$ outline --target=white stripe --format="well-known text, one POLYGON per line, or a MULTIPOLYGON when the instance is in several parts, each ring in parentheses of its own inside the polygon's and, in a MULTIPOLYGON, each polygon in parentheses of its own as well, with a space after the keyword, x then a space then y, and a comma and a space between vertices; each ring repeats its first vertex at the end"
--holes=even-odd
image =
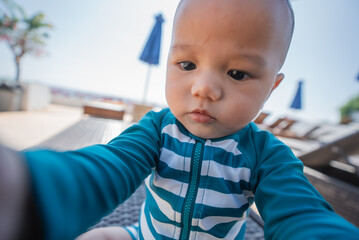
POLYGON ((177 221, 177 219, 181 219, 181 213, 175 211, 170 204, 166 201, 162 199, 150 188, 149 183, 149 178, 146 178, 145 182, 147 186, 147 188, 157 204, 161 212, 172 221, 177 221), (176 216, 176 217, 174 216, 175 214, 176 216))
POLYGON ((224 178, 222 179, 227 180, 238 183, 241 179, 242 180, 249 182, 251 174, 251 170, 249 168, 241 167, 236 168, 218 163, 214 161, 210 161, 210 165, 208 173, 209 176, 217 178, 224 178))
POLYGON ((192 231, 191 230, 189 239, 202 239, 217 240, 224 239, 228 240, 235 239, 238 235, 242 227, 246 220, 247 219, 242 219, 244 220, 239 221, 235 224, 224 238, 217 238, 205 232, 202 232, 192 231))
POLYGON ((182 228, 180 227, 176 227, 175 230, 174 239, 179 239, 181 232, 182 228))
MULTIPOLYGON (((202 168, 201 175, 206 176, 208 171, 208 175, 212 177, 221 178, 235 182, 240 182, 238 181, 243 180, 249 182, 251 174, 251 170, 249 168, 241 167, 235 167, 227 166, 211 160, 204 159, 202 163, 202 168), (209 171, 208 168, 208 163, 210 166, 209 171)), ((177 170, 189 172, 191 163, 191 158, 184 157, 177 154, 167 149, 163 148, 162 149, 160 157, 160 160, 165 163, 171 168, 177 170)))
POLYGON ((128 229, 127 230, 131 232, 136 239, 138 238, 138 233, 136 228, 132 226, 128 226, 124 228, 128 229))
POLYGON ((165 236, 171 238, 177 239, 180 237, 178 236, 174 236, 174 233, 176 233, 176 228, 174 225, 167 223, 160 222, 153 218, 152 214, 150 214, 152 224, 154 227, 157 233, 165 236))
POLYGON ((164 189, 176 195, 184 198, 187 192, 188 184, 172 179, 164 178, 158 175, 158 173, 156 172, 154 177, 153 184, 157 187, 164 189))
POLYGON ((140 213, 141 218, 140 223, 140 230, 144 238, 144 239, 155 240, 155 239, 150 230, 148 227, 148 226, 145 214, 144 215, 144 210, 145 204, 143 204, 141 210, 141 215, 140 213))
POLYGON ((223 217, 217 216, 212 216, 206 217, 202 219, 197 219, 193 218, 192 221, 192 225, 195 226, 197 225, 197 221, 199 227, 204 230, 207 231, 215 226, 219 224, 232 222, 233 221, 240 221, 244 219, 246 219, 247 215, 245 211, 243 214, 243 216, 239 217, 229 217, 221 216, 223 217))
POLYGON ((224 194, 213 190, 201 188, 199 188, 196 200, 196 203, 203 204, 214 207, 219 208, 238 208, 249 202, 244 194, 233 194, 235 193, 228 194, 224 194), (203 196, 203 202, 202 199, 202 194, 203 196))
MULTIPOLYGON (((246 196, 251 194, 250 190, 245 193, 241 194, 233 194, 235 193, 225 194, 214 190, 203 188, 198 188, 198 191, 196 199, 196 203, 203 204, 214 207, 223 208, 238 208, 248 203, 247 197, 246 196)), ((156 187, 160 187, 181 197, 185 197, 188 189, 188 184, 184 183, 171 179, 163 178, 156 174, 153 183, 156 187)), ((168 211, 169 212, 175 211, 174 210, 169 203, 161 198, 149 187, 148 187, 157 204, 162 208, 164 208, 160 210, 167 215, 168 211)), ((172 220, 174 220, 173 217, 167 216, 172 220)))
MULTIPOLYGON (((153 181, 153 183, 156 187, 161 188, 176 195, 184 198, 187 194, 188 184, 183 182, 178 181, 173 179, 165 178, 161 177, 156 171, 153 181)), ((218 199, 218 198, 222 198, 224 195, 224 199, 221 199, 221 203, 229 198, 232 202, 233 201, 233 197, 232 196, 236 195, 239 199, 246 200, 242 203, 244 204, 248 203, 247 199, 248 197, 252 197, 254 196, 252 192, 250 191, 243 190, 243 194, 226 194, 205 188, 198 188, 197 198, 196 203, 201 203, 202 202, 201 198, 205 198, 204 193, 207 192, 206 196, 207 198, 210 194, 212 198, 214 197, 218 199)), ((207 202, 208 204, 208 200, 205 200, 204 203, 207 202)), ((153 192, 153 194, 157 194, 153 192)))
POLYGON ((174 152, 164 148, 162 148, 161 151, 160 159, 161 161, 166 163, 169 167, 178 170, 185 171, 189 172, 190 170, 191 158, 184 157, 179 155, 174 152))
MULTIPOLYGON (((206 160, 204 159, 202 163, 202 168, 201 175, 206 177, 206 175, 217 178, 222 178, 234 182, 238 182, 242 180, 249 182, 251 174, 251 169, 243 167, 239 167, 235 168, 236 167, 227 166, 211 160, 206 160), (207 168, 210 164, 209 169, 207 168)), ((191 158, 184 157, 177 154, 167 149, 163 148, 161 152, 160 160, 165 163, 171 168, 182 171, 190 172, 191 158)))
POLYGON ((172 137, 177 139, 181 142, 188 143, 195 143, 195 140, 181 133, 177 125, 173 124, 169 124, 163 128, 161 133, 163 134, 167 134, 172 137))
POLYGON ((228 152, 230 152, 234 154, 236 156, 241 154, 237 146, 238 146, 238 142, 232 139, 227 139, 225 140, 219 141, 215 141, 207 140, 205 144, 205 145, 215 147, 220 148, 228 152))

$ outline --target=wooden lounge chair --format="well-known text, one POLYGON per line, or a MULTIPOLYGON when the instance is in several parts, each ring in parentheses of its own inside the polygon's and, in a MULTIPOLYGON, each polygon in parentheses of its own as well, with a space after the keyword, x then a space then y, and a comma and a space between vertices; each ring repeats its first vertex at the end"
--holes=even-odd
POLYGON ((256 120, 253 120, 254 123, 259 124, 263 124, 265 119, 269 116, 269 113, 262 112, 254 119, 256 120))
POLYGON ((133 104, 131 113, 132 117, 132 121, 134 122, 138 122, 146 113, 153 109, 153 106, 149 105, 139 104, 133 104))
POLYGON ((347 153, 354 150, 354 149, 358 148, 359 144, 359 131, 357 131, 342 137, 336 139, 330 142, 325 143, 321 143, 321 145, 316 149, 312 151, 308 152, 304 154, 299 157, 307 166, 313 167, 317 167, 325 165, 328 165, 331 160, 338 159, 342 157, 341 153, 347 153), (336 150, 340 148, 340 151, 336 150))
POLYGON ((123 105, 110 103, 104 102, 92 102, 84 105, 83 108, 84 114, 90 115, 94 117, 106 118, 113 119, 122 120, 124 116, 125 112, 125 109, 123 105))
POLYGON ((354 186, 347 183, 321 173, 311 168, 305 167, 304 172, 308 179, 312 184, 318 191, 331 205, 337 213, 358 227, 359 227, 359 187, 354 186))
POLYGON ((265 113, 261 113, 254 121, 254 123, 258 124, 260 128, 271 132, 275 135, 278 136, 283 136, 293 138, 298 138, 297 134, 294 132, 290 131, 291 126, 297 122, 296 120, 285 117, 281 118, 279 118, 275 121, 272 123, 268 125, 264 123, 264 119, 268 117, 269 114, 265 113))

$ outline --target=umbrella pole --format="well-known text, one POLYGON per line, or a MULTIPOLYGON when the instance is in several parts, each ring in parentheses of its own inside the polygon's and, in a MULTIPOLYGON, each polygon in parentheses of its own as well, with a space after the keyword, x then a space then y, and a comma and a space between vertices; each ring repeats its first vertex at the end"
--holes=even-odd
POLYGON ((151 73, 151 65, 150 63, 148 69, 145 83, 144 92, 142 103, 145 104, 147 95, 148 85, 151 73))

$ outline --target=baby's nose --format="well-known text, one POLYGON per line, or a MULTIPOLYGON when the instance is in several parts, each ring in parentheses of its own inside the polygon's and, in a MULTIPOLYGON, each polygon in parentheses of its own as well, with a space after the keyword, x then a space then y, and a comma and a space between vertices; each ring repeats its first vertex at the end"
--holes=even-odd
POLYGON ((222 90, 218 77, 217 77, 212 74, 204 74, 201 76, 197 76, 197 78, 193 83, 191 91, 192 95, 198 97, 207 98, 213 101, 218 101, 222 96, 222 90))

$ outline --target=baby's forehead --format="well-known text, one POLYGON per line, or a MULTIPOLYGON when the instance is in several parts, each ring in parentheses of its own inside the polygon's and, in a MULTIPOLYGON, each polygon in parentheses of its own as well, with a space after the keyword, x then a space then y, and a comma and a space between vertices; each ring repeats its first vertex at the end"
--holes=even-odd
MULTIPOLYGON (((223 25, 223 35, 227 33, 225 30, 234 31, 240 28, 243 39, 247 37, 253 39, 263 37, 268 37, 267 41, 275 41, 278 49, 277 53, 281 58, 282 64, 287 53, 292 36, 294 21, 293 14, 290 6, 288 0, 182 0, 177 9, 174 21, 174 25, 173 40, 175 40, 185 29, 182 22, 189 22, 192 24, 184 26, 188 28, 192 25, 202 25, 210 29, 215 25, 223 25), (181 31, 177 32, 180 27, 181 31)), ((217 32, 212 34, 219 34, 217 32)))

